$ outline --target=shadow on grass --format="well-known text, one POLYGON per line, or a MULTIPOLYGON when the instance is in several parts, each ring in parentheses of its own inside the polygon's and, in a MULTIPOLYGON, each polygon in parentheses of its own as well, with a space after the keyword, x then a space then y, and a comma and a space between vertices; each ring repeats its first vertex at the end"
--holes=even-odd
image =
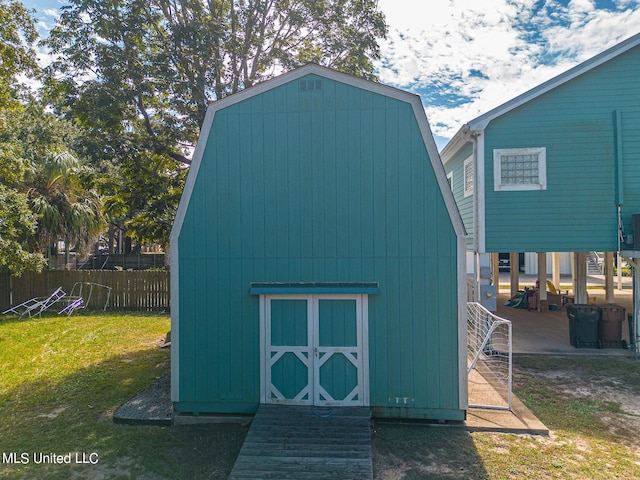
POLYGON ((166 349, 150 348, 111 357, 61 378, 49 377, 44 373, 41 380, 22 383, 0 395, 0 455, 5 454, 0 467, 0 478, 61 479, 75 478, 80 479, 171 479, 226 478, 231 470, 248 429, 240 425, 210 425, 165 427, 120 425, 112 422, 112 413, 121 405, 146 387, 156 378, 165 373, 169 365, 169 353, 166 349), (43 455, 61 455, 56 464, 53 456, 51 461, 38 462, 43 455))
MULTIPOLYGON (((11 324, 24 323, 30 320, 36 320, 42 317, 38 316, 31 318, 27 317, 21 318, 17 315, 10 313, 11 314, 0 315, 0 324, 11 324)), ((51 316, 46 314, 44 315, 51 316)))
POLYGON ((414 479, 433 480, 447 478, 480 480, 489 478, 469 432, 457 427, 376 423, 373 433, 373 454, 374 476, 378 480, 414 479))

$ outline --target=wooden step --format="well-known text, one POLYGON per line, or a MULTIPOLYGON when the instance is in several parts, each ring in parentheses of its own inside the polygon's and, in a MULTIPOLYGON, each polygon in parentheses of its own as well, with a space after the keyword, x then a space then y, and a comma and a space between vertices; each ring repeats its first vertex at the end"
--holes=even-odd
POLYGON ((372 464, 370 410, 365 407, 318 407, 304 406, 260 405, 229 478, 234 479, 325 479, 329 478, 372 479, 372 464))

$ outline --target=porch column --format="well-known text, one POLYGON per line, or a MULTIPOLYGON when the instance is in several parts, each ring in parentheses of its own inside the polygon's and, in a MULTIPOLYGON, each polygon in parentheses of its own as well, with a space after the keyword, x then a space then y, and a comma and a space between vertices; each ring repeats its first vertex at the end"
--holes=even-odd
POLYGON ((572 252, 570 256, 571 272, 571 278, 572 292, 574 296, 574 301, 575 303, 576 285, 576 253, 572 252))
POLYGON ((622 257, 619 252, 615 255, 617 255, 617 287, 618 291, 623 289, 622 274, 622 257))
POLYGON ((586 252, 574 252, 574 267, 575 271, 574 288, 575 304, 587 304, 587 279, 586 256, 586 252))
POLYGON ((546 252, 537 252, 538 268, 538 274, 539 296, 538 311, 541 311, 540 305, 542 301, 547 301, 547 297, 546 282, 547 278, 546 265, 546 252))
POLYGON ((519 256, 518 252, 510 252, 510 287, 510 298, 516 295, 519 289, 519 256))
POLYGON ((491 253, 491 260, 492 281, 492 285, 494 285, 496 289, 496 295, 499 294, 499 253, 491 253))
POLYGON ((634 338, 629 340, 633 341, 635 354, 635 359, 638 360, 640 353, 640 273, 638 267, 638 259, 634 258, 632 262, 633 268, 632 267, 633 303, 633 318, 635 327, 634 338))
POLYGON ((614 293, 613 278, 613 256, 613 252, 605 252, 604 272, 605 278, 605 297, 607 303, 615 303, 614 293))
POLYGON ((560 289, 560 252, 552 252, 552 282, 556 288, 556 289, 560 289))

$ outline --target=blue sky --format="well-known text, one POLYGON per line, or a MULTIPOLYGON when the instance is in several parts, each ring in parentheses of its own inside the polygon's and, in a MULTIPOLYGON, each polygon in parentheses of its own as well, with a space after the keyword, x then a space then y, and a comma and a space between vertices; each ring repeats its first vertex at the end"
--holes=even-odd
MULTIPOLYGON (((389 36, 382 44, 382 58, 377 64, 379 78, 384 83, 421 95, 437 144, 440 150, 464 123, 633 35, 640 32, 640 0, 379 0, 379 6, 385 13, 389 27, 389 36)), ((45 36, 55 21, 58 9, 65 0, 22 0, 26 7, 35 9, 40 35, 45 36)))

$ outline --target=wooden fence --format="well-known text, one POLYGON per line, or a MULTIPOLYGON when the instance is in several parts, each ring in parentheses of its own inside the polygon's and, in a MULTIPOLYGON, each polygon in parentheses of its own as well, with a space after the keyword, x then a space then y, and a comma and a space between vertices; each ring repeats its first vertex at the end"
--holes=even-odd
POLYGON ((76 260, 73 269, 97 270, 147 270, 153 268, 158 268, 165 267, 165 255, 156 253, 139 253, 117 254, 109 254, 104 253, 97 255, 89 255, 88 258, 82 261, 76 260))
MULTIPOLYGON (((87 307, 91 309, 103 309, 106 303, 107 309, 160 311, 169 309, 169 273, 165 271, 47 271, 40 274, 26 273, 19 277, 12 277, 8 274, 0 273, 0 312, 35 297, 46 297, 59 287, 70 296, 76 284, 74 294, 78 294, 77 282, 87 282, 112 287, 107 303, 107 289, 97 287, 93 289, 89 303, 87 307)), ((83 286, 82 298, 88 296, 87 286, 83 286)))

